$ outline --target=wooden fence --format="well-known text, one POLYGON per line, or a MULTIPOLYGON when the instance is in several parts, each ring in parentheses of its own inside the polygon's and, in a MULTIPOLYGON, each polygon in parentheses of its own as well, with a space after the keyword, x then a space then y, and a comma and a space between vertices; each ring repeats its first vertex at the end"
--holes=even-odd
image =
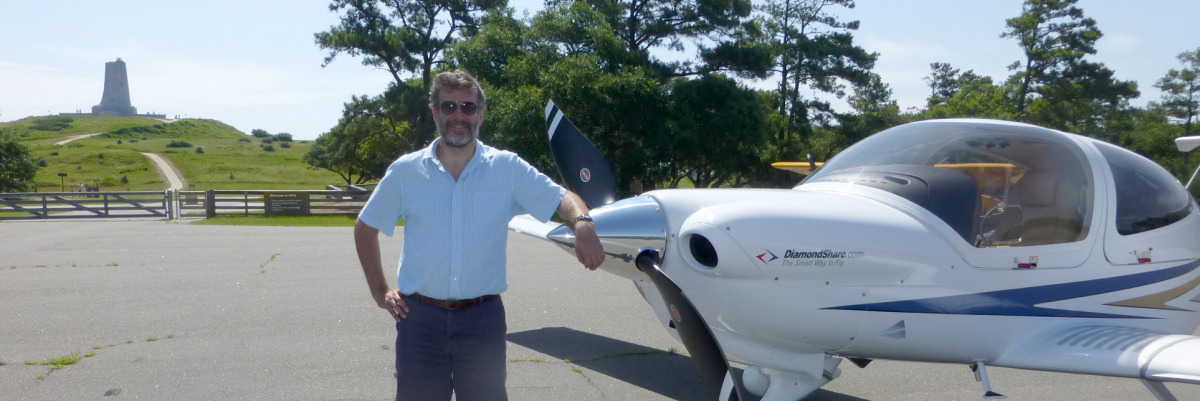
POLYGON ((352 189, 348 190, 237 190, 88 192, 0 193, 0 220, 104 218, 155 218, 172 219, 184 217, 212 217, 224 215, 250 216, 293 215, 356 215, 370 195, 370 191, 352 189))
POLYGON ((124 191, 122 192, 58 192, 36 193, 0 193, 0 220, 107 218, 120 218, 153 217, 170 218, 173 211, 170 191, 124 191))
POLYGON ((208 190, 206 191, 178 191, 178 217, 213 217, 223 215, 238 215, 243 216, 260 215, 357 215, 370 195, 368 191, 344 190, 305 190, 301 191, 283 190, 208 190))

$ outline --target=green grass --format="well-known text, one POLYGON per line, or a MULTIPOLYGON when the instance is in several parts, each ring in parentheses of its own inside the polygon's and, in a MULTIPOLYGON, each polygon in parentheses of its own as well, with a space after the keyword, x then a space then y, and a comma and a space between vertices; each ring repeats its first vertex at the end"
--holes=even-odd
POLYGON ((81 354, 77 353, 73 353, 61 357, 44 360, 33 360, 24 362, 25 365, 40 365, 49 366, 50 369, 55 370, 64 368, 65 366, 77 363, 81 358, 81 354))
POLYGON ((238 226, 272 226, 295 227, 351 227, 355 225, 356 217, 350 216, 272 216, 268 217, 260 216, 219 216, 195 221, 190 224, 207 225, 238 226))
POLYGON ((46 131, 33 129, 37 122, 41 120, 60 118, 59 116, 43 116, 41 117, 30 117, 11 122, 0 124, 0 127, 15 134, 30 145, 41 144, 49 145, 55 142, 77 135, 107 132, 124 128, 151 125, 161 123, 157 120, 144 117, 134 117, 68 116, 71 120, 70 124, 61 130, 53 131, 46 131))
POLYGON ((189 186, 185 190, 299 189, 325 189, 326 184, 342 184, 341 177, 331 171, 311 169, 302 159, 312 146, 310 141, 291 141, 285 148, 283 142, 265 143, 263 138, 256 138, 216 120, 186 119, 167 124, 153 119, 138 117, 71 116, 71 125, 59 131, 43 131, 30 128, 40 116, 0 124, 0 131, 12 132, 36 155, 46 160, 46 166, 39 168, 34 180, 38 192, 59 192, 81 182, 105 190, 159 191, 168 187, 152 162, 140 153, 158 153, 170 160, 182 173, 189 186), (58 140, 84 133, 103 133, 96 136, 76 140, 64 145, 54 145, 58 140), (187 142, 193 147, 167 147, 172 142, 187 142), (269 144, 275 151, 264 150, 269 144))

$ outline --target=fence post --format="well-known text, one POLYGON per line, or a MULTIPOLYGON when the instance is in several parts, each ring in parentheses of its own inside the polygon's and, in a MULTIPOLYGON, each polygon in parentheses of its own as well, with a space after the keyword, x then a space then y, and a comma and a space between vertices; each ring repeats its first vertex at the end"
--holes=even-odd
POLYGON ((205 203, 206 217, 211 218, 216 217, 215 192, 213 189, 206 190, 205 203))
POLYGON ((163 204, 166 214, 168 220, 175 219, 172 206, 173 206, 173 199, 172 194, 174 190, 169 189, 164 192, 164 200, 163 204))

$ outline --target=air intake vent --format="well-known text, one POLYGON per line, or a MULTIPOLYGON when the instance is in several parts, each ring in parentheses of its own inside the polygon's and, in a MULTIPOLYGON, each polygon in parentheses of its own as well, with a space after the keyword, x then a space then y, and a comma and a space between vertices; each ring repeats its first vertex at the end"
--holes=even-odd
POLYGON ((718 261, 717 253, 712 243, 705 237, 701 235, 692 235, 690 238, 690 249, 693 257, 698 263, 711 268, 716 268, 718 261))

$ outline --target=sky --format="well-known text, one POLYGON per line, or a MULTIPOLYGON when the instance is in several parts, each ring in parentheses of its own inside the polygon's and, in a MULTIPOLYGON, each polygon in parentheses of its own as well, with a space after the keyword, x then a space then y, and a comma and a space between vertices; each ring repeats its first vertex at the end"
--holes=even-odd
MULTIPOLYGON (((297 139, 313 139, 332 128, 352 95, 377 95, 392 81, 389 72, 362 65, 358 58, 340 54, 329 66, 322 66, 326 53, 315 45, 313 35, 339 22, 325 0, 218 0, 190 2, 151 0, 61 0, 57 1, 6 1, 0 5, 0 123, 28 117, 89 110, 100 102, 104 81, 104 63, 120 58, 126 62, 132 104, 142 113, 220 120, 244 132, 260 128, 272 133, 290 133, 297 139)), ((930 90, 923 78, 930 74, 929 63, 941 62, 1001 81, 1011 74, 1005 67, 1023 57, 1014 39, 1000 39, 1007 19, 1020 15, 1022 0, 858 0, 855 9, 833 8, 842 21, 857 20, 862 24, 854 34, 856 44, 880 55, 874 71, 889 85, 902 110, 923 106, 930 90)), ((1095 19, 1103 35, 1089 60, 1106 64, 1118 79, 1137 81, 1141 96, 1132 103, 1141 107, 1162 95, 1153 85, 1171 68, 1182 68, 1175 56, 1200 47, 1200 2, 1189 0, 1079 0, 1085 16, 1095 19)), ((511 7, 532 12, 542 9, 541 0, 510 0, 511 7)), ((664 51, 662 58, 679 57, 664 51)), ((841 108, 837 99, 825 97, 841 108)))

